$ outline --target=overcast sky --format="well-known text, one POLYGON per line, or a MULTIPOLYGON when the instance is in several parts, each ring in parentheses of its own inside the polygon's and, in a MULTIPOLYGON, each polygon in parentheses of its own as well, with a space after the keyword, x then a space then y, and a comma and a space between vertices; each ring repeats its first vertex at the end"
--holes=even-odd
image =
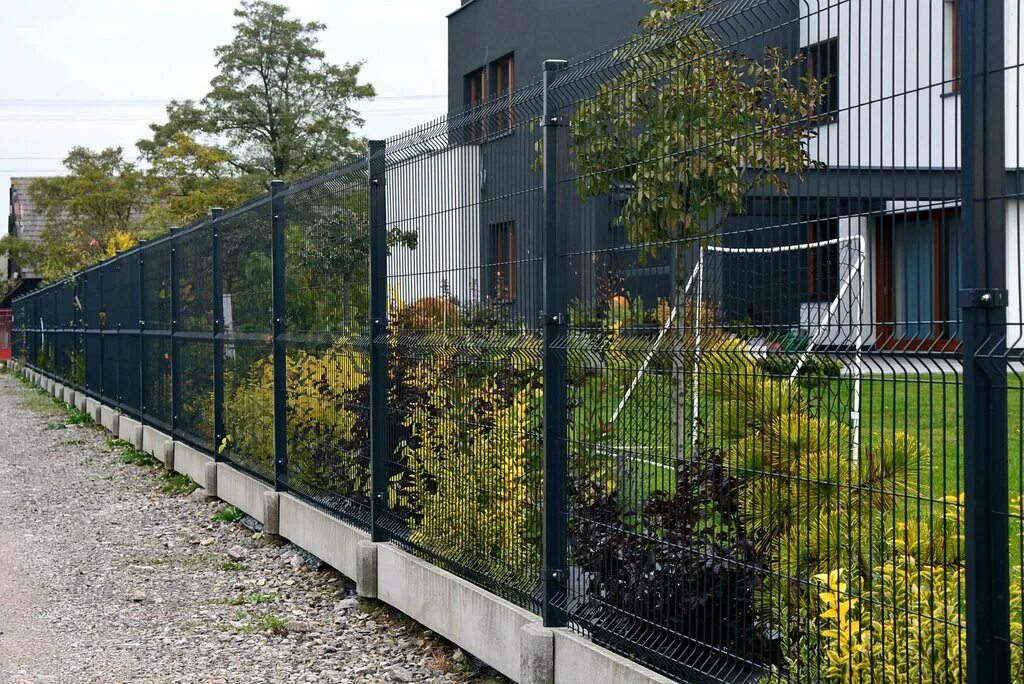
MULTIPOLYGON (((147 135, 147 123, 163 119, 164 104, 171 99, 201 98, 213 74, 213 48, 231 40, 236 0, 0 0, 0 57, 4 86, 0 96, 0 182, 5 204, 11 176, 54 175, 69 148, 77 144, 95 148, 123 146, 129 159, 135 156, 134 142, 147 135)), ((380 98, 364 107, 365 136, 385 137, 442 114, 446 107, 447 14, 460 6, 460 0, 280 0, 303 20, 320 20, 328 25, 320 40, 329 60, 337 63, 365 61, 364 78, 375 86, 380 98)))

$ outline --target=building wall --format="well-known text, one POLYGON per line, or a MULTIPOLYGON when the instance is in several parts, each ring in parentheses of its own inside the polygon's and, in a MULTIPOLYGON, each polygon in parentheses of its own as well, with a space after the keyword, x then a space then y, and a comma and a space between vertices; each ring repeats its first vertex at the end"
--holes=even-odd
POLYGON ((524 84, 541 77, 543 61, 551 59, 568 59, 616 44, 637 30, 639 20, 651 10, 647 0, 471 0, 449 16, 449 110, 454 111, 464 108, 464 76, 510 53, 515 53, 517 83, 524 84))
MULTIPOLYGON (((808 46, 833 37, 839 37, 840 114, 835 122, 821 128, 819 138, 810 145, 811 155, 833 166, 904 168, 957 168, 960 160, 959 139, 960 97, 951 89, 952 15, 948 0, 848 0, 801 0, 800 45, 808 46)), ((1024 27, 1017 0, 1007 0, 1004 39, 1006 60, 1007 165, 1013 169, 1022 165, 1019 132, 1024 118, 1020 98, 1022 54, 1020 40, 1024 27)))
POLYGON ((480 290, 480 198, 481 168, 479 146, 465 145, 439 151, 425 153, 396 164, 388 170, 387 214, 389 232, 400 231, 416 234, 415 249, 404 246, 392 246, 388 261, 389 291, 407 303, 426 297, 454 296, 462 302, 478 297, 480 290))

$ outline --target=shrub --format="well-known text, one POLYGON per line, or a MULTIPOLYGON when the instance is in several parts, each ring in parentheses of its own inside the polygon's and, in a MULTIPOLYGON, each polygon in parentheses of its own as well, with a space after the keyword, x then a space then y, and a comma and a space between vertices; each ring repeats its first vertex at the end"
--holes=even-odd
MULTIPOLYGON (((286 365, 289 474, 300 482, 347 494, 368 496, 369 478, 368 464, 356 438, 356 425, 365 410, 355 400, 356 393, 366 381, 366 360, 344 338, 320 354, 301 351, 289 353, 286 365)), ((241 381, 225 378, 226 392, 224 406, 226 428, 230 431, 220 449, 241 458, 263 473, 273 473, 274 436, 273 431, 273 362, 270 357, 255 360, 241 381)))
POLYGON ((397 462, 403 466, 391 481, 390 501, 391 510, 406 515, 413 543, 461 566, 461 570, 484 577, 523 600, 534 590, 539 572, 539 546, 537 537, 540 413, 540 396, 536 376, 525 373, 515 362, 518 334, 494 335, 485 346, 470 344, 469 338, 427 348, 404 349, 400 357, 406 359, 406 401, 400 413, 408 435, 398 446, 397 462))
POLYGON ((631 642, 683 661, 706 660, 709 647, 722 649, 739 658, 770 664, 782 656, 766 624, 756 620, 756 597, 768 570, 765 559, 747 534, 739 504, 739 484, 724 468, 724 454, 719 450, 700 449, 692 459, 680 460, 675 471, 674 493, 654 491, 634 514, 618 489, 595 473, 572 478, 570 532, 572 558, 587 577, 585 606, 581 610, 596 638, 604 644, 626 648, 622 635, 632 635, 631 642))
POLYGON ((458 328, 460 324, 460 312, 458 307, 453 301, 435 297, 425 297, 400 310, 398 321, 398 326, 421 330, 458 328))

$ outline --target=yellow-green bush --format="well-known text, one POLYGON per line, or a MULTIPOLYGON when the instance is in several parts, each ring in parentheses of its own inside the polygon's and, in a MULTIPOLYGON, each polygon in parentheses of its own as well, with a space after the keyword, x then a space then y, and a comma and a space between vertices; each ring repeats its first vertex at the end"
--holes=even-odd
MULTIPOLYGON (((342 490, 343 494, 368 491, 368 468, 359 446, 360 439, 354 432, 359 418, 354 393, 366 380, 366 359, 354 352, 347 340, 340 340, 327 350, 318 354, 301 351, 289 352, 286 365, 289 474, 303 482, 342 490)), ((227 434, 219 448, 240 458, 256 470, 267 473, 273 472, 274 435, 273 430, 273 359, 264 357, 253 363, 246 374, 238 379, 226 373, 224 409, 227 434)))
POLYGON ((410 370, 407 381, 412 393, 423 398, 422 404, 407 412, 404 423, 410 435, 400 447, 405 470, 393 479, 390 492, 392 509, 410 510, 411 541, 521 594, 532 591, 539 573, 539 549, 536 533, 538 465, 540 422, 540 393, 534 382, 517 382, 500 376, 509 359, 490 366, 492 372, 480 377, 458 370, 459 356, 450 350, 425 357, 410 370))

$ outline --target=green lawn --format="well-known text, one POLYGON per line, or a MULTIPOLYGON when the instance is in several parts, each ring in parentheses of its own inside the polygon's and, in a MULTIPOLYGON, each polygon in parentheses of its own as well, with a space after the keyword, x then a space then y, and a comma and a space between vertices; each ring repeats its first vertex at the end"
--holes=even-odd
MULTIPOLYGON (((930 460, 919 467, 917 491, 896 493, 904 502, 898 514, 910 516, 940 514, 943 497, 961 494, 964 480, 962 378, 952 374, 917 374, 913 375, 877 375, 863 381, 861 403, 861 453, 879 444, 879 439, 902 432, 914 438, 930 452, 930 460)), ((629 499, 640 500, 655 489, 671 490, 672 484, 673 407, 672 384, 667 376, 648 372, 636 388, 616 421, 611 419, 625 392, 625 381, 619 387, 606 376, 587 382, 578 396, 581 408, 574 422, 572 436, 573 448, 581 453, 598 454, 607 468, 614 468, 629 499)), ((1024 494, 1024 453, 1021 449, 1021 433, 1024 422, 1024 388, 1018 378, 1011 377, 1008 390, 1008 436, 1009 494, 1011 501, 1024 494)), ((846 379, 830 379, 802 392, 812 400, 816 414, 849 422, 853 395, 853 381, 846 379)), ((701 392, 700 413, 710 444, 726 448, 737 435, 730 434, 726 401, 709 386, 701 392)), ((713 378, 703 383, 710 386, 715 382, 713 378)))

